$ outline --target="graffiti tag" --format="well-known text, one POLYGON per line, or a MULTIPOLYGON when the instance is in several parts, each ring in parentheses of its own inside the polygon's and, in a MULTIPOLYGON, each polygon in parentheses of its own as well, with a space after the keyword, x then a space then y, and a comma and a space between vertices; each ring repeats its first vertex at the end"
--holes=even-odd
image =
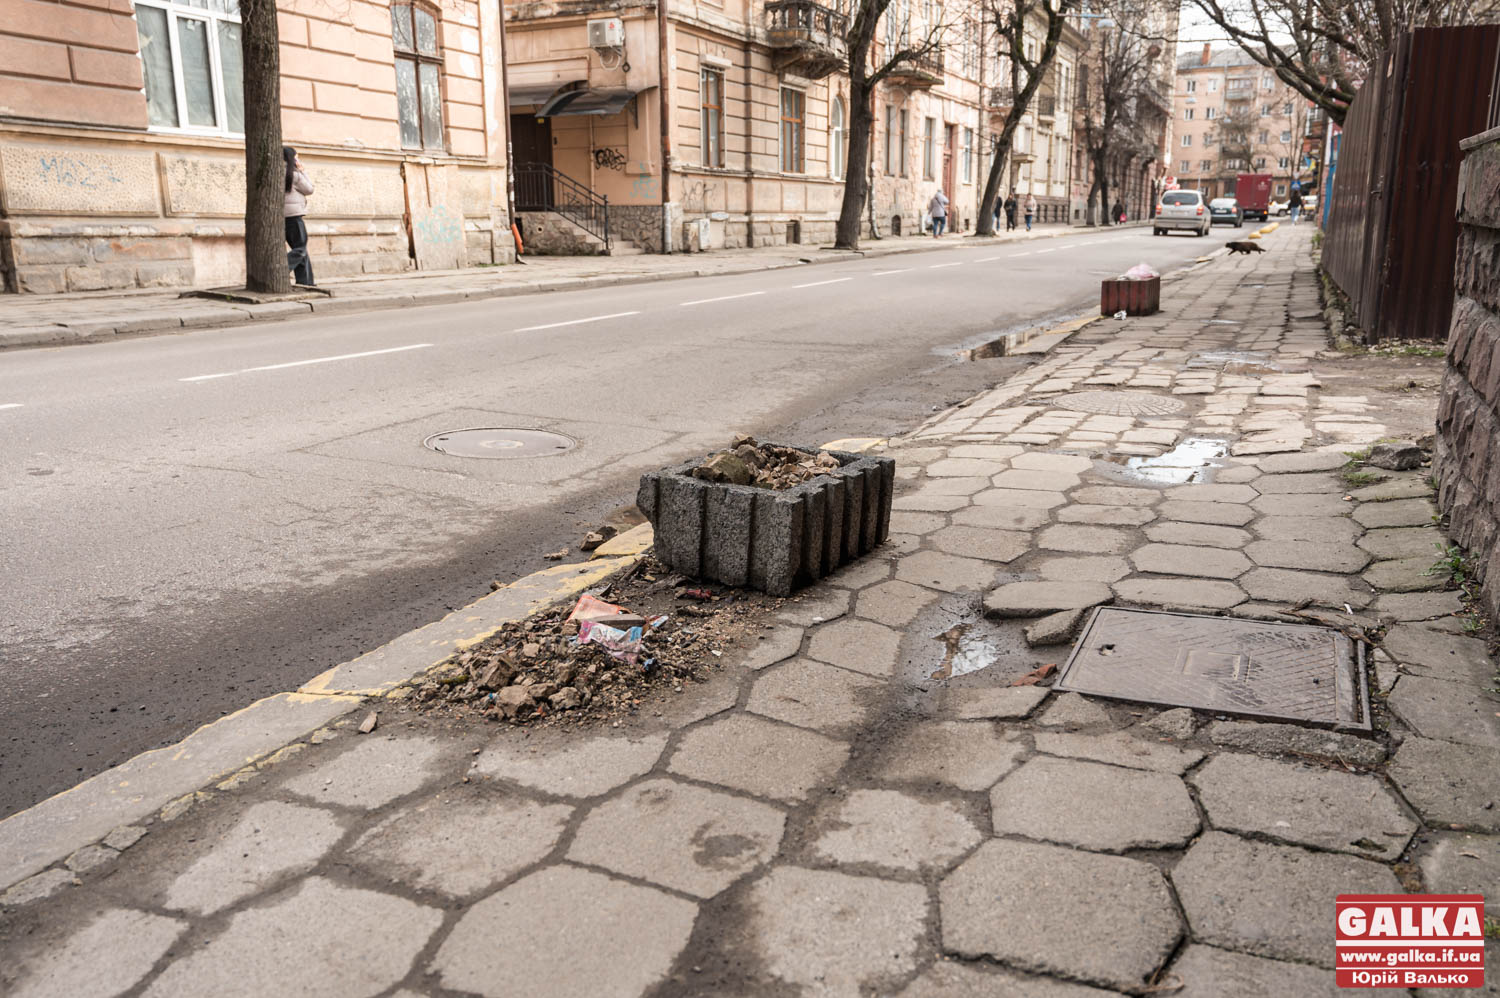
POLYGON ((41 156, 39 160, 42 179, 64 186, 96 189, 106 183, 119 184, 124 182, 106 165, 97 168, 88 164, 66 156, 41 156))
POLYGON ((596 168, 623 172, 627 162, 626 156, 616 148, 595 148, 592 154, 596 168))

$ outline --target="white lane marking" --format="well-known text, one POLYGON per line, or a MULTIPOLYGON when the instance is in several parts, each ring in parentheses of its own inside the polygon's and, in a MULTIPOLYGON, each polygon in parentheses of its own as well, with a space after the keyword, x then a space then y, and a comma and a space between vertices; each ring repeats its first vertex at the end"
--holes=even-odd
POLYGON ((942 263, 929 265, 929 269, 935 269, 962 265, 969 261, 956 261, 958 262, 942 263))
POLYGON ((792 289, 799 289, 819 286, 848 281, 853 278, 846 277, 796 285, 792 286, 792 289))
POLYGON ((518 332, 543 330, 593 322, 639 314, 639 310, 634 310, 553 323, 524 327, 514 330, 518 332))
POLYGON ((993 262, 1002 258, 999 256, 990 256, 992 257, 981 258, 975 261, 980 263, 987 262, 993 262))
POLYGON ((1027 256, 1032 255, 1032 251, 1027 251, 1023 252, 1008 254, 1008 258, 1014 258, 1027 256))
POLYGON ((905 268, 901 269, 890 270, 878 272, 874 272, 871 276, 884 276, 908 272, 913 268, 905 268))
POLYGON ((0 404, 0 409, 7 409, 23 407, 24 404, 18 403, 7 403, 5 404, 0 404))
POLYGON ((258 366, 230 372, 190 377, 178 379, 184 382, 192 382, 216 379, 246 373, 276 370, 401 352, 430 347, 430 342, 399 347, 317 358, 271 365, 258 366))
POLYGON ((1034 251, 1037 255, 1054 252, 1060 247, 1050 247, 1052 248, 1041 249, 1034 251))
POLYGON ((728 295, 704 299, 694 300, 680 303, 681 306, 689 306, 723 301, 755 296, 764 294, 764 291, 753 291, 744 293, 728 295))

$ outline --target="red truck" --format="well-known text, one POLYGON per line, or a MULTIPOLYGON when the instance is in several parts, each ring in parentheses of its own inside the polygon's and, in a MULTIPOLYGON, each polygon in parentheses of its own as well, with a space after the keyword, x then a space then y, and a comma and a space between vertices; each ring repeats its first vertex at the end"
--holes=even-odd
POLYGON ((1272 180, 1270 174, 1242 173, 1237 175, 1235 192, 1234 196, 1241 210, 1244 219, 1255 218, 1262 221, 1268 220, 1272 180))

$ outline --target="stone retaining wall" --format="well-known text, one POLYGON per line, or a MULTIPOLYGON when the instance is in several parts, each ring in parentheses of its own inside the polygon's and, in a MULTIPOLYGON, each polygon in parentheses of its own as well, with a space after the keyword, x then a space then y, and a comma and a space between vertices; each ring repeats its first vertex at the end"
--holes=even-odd
POLYGON ((1500 532, 1500 128, 1467 139, 1459 180, 1458 213, 1460 228, 1455 271, 1456 298, 1448 343, 1447 364, 1438 414, 1434 465, 1441 507, 1449 518, 1449 538, 1473 554, 1475 571, 1486 584, 1483 601, 1492 618, 1500 614, 1500 554, 1494 543, 1500 532))

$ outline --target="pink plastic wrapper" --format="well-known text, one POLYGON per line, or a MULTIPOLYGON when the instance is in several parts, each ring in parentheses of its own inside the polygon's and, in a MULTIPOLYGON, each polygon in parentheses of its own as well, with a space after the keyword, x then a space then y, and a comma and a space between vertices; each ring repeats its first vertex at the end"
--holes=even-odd
POLYGON ((579 645, 592 643, 600 645, 611 657, 633 666, 638 665, 644 650, 643 643, 643 629, 637 625, 627 630, 622 630, 598 621, 584 620, 580 622, 577 640, 579 645))

